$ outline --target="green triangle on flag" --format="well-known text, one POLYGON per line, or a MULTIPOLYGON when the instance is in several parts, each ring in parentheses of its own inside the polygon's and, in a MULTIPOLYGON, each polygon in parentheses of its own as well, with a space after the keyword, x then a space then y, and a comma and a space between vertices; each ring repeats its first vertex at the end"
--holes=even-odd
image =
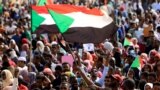
POLYGON ((140 68, 140 60, 138 55, 133 62, 132 61, 131 68, 140 68))
POLYGON ((38 15, 38 13, 36 11, 32 10, 32 12, 31 15, 32 13, 31 18, 31 23, 32 27, 31 25, 31 31, 34 32, 36 31, 37 27, 39 27, 41 23, 46 19, 38 15))
POLYGON ((51 10, 48 10, 50 14, 55 22, 59 29, 60 33, 62 33, 62 34, 66 32, 72 23, 73 23, 74 19, 70 17, 57 13, 51 10))
POLYGON ((44 6, 47 2, 47 0, 39 0, 38 5, 39 6, 44 6))
POLYGON ((123 45, 124 46, 131 45, 132 44, 130 40, 126 38, 125 39, 123 45))

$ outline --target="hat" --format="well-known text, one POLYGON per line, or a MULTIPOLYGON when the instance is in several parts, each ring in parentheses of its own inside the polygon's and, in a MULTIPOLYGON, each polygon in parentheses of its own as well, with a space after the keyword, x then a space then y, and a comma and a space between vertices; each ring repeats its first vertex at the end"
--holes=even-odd
POLYGON ((59 44, 57 42, 53 41, 52 43, 51 41, 51 46, 59 44))
POLYGON ((22 61, 26 62, 26 58, 24 57, 20 57, 19 56, 18 61, 22 61))
POLYGON ((104 48, 110 51, 112 51, 114 47, 112 44, 113 43, 107 42, 104 43, 104 48))
POLYGON ((28 44, 29 42, 27 38, 23 38, 22 41, 23 44, 28 44))
POLYGON ((153 84, 151 83, 146 83, 145 86, 146 88, 147 85, 151 87, 149 88, 153 88, 153 84))
POLYGON ((119 81, 119 83, 121 83, 123 79, 122 78, 119 74, 110 75, 113 76, 111 77, 119 81))

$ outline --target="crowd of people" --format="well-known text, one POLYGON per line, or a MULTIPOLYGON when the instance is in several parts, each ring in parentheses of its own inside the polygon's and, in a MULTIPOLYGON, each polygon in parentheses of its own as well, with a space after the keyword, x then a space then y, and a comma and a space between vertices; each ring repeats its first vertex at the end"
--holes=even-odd
POLYGON ((83 48, 83 44, 70 42, 66 42, 59 34, 48 34, 46 39, 46 35, 32 34, 30 29, 31 27, 30 5, 36 3, 35 0, 21 0, 25 2, 17 2, 13 3, 12 0, 1 0, 0 17, 0 90, 160 90, 160 0, 92 0, 57 0, 52 3, 59 4, 71 4, 75 5, 86 6, 89 8, 98 8, 102 6, 106 7, 108 13, 114 20, 118 27, 116 40, 108 39, 103 42, 98 44, 94 44, 94 51, 85 51, 83 48), (62 62, 62 56, 71 56, 74 60, 72 65, 68 62, 62 62), (131 68, 131 66, 136 57, 140 57, 140 63, 139 67, 135 68, 131 68), (123 44, 125 39, 129 40, 131 44, 127 45, 123 44), (82 52, 79 52, 81 48, 82 52))

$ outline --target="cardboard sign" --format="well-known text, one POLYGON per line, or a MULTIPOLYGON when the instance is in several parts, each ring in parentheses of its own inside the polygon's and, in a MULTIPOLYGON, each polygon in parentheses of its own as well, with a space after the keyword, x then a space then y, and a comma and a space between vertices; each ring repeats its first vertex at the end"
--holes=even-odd
POLYGON ((84 51, 94 51, 94 44, 93 43, 89 43, 87 44, 83 44, 83 47, 84 51))

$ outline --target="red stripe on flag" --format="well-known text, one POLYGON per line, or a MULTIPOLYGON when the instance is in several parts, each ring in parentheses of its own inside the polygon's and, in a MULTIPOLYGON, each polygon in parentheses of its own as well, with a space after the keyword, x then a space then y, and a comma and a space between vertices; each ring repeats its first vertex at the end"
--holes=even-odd
MULTIPOLYGON (((51 5, 47 5, 48 8, 56 12, 61 14, 65 14, 75 12, 81 12, 87 14, 101 16, 103 16, 103 14, 100 10, 96 8, 92 9, 87 9, 89 8, 77 6, 69 5, 60 4, 60 5, 53 4, 51 5)), ((36 11, 37 13, 42 14, 49 14, 48 11, 45 6, 32 6, 32 9, 36 11)))

